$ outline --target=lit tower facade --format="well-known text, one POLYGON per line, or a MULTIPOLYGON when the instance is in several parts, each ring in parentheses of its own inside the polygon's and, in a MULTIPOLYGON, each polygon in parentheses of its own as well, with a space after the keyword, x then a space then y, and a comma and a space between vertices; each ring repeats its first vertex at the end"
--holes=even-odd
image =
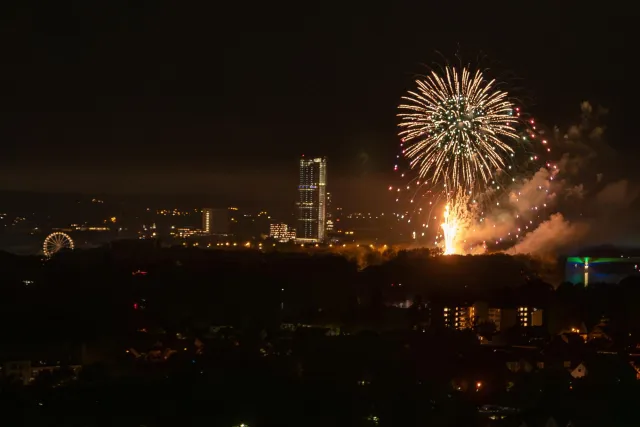
POLYGON ((327 173, 326 168, 327 162, 325 157, 320 158, 308 159, 304 158, 300 158, 300 171, 298 191, 299 193, 298 210, 297 241, 304 243, 310 243, 325 241, 326 225, 326 185, 327 173))
POLYGON ((229 234, 229 226, 228 209, 220 209, 204 208, 202 211, 202 230, 206 235, 225 234, 229 234))
POLYGON ((328 234, 332 233, 334 228, 334 223, 332 209, 332 200, 331 193, 327 191, 326 196, 326 227, 325 232, 328 234))
POLYGON ((205 208, 203 209, 202 210, 202 229, 205 234, 211 234, 211 226, 213 213, 213 209, 209 208, 205 208))

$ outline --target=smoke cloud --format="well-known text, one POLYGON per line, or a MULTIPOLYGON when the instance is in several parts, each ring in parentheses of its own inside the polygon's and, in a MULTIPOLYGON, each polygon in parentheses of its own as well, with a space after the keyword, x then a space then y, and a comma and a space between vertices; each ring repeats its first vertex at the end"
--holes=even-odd
POLYGON ((638 189, 636 188, 632 189, 628 180, 624 179, 607 185, 596 195, 596 201, 601 205, 610 208, 617 208, 626 207, 632 203, 638 196, 638 189))
POLYGON ((526 234, 524 238, 507 252, 511 254, 534 254, 541 257, 549 256, 552 257, 560 251, 577 246, 589 231, 589 226, 584 223, 572 223, 566 220, 561 213, 557 213, 550 216, 549 220, 545 221, 532 231, 526 234))
MULTIPOLYGON (((534 228, 534 219, 540 218, 556 198, 556 192, 562 184, 554 184, 553 177, 557 175, 556 170, 550 171, 545 168, 541 168, 529 179, 525 179, 521 182, 513 184, 507 193, 488 210, 487 215, 473 223, 471 227, 467 226, 463 234, 468 242, 487 241, 494 241, 498 243, 507 239, 518 239, 534 228)), ((467 218, 466 223, 470 222, 467 218)))
POLYGON ((583 244, 602 244, 612 237, 615 228, 629 212, 629 208, 638 198, 640 188, 625 178, 620 177, 607 179, 621 169, 615 153, 604 140, 605 128, 598 122, 608 112, 601 107, 595 108, 587 101, 580 104, 581 114, 580 123, 568 127, 564 134, 557 127, 551 132, 543 132, 554 152, 559 153, 556 161, 551 161, 529 178, 514 182, 506 192, 480 214, 470 209, 461 222, 464 226, 460 234, 464 246, 477 253, 485 242, 503 247, 513 244, 507 252, 511 254, 528 254, 544 258, 575 248, 583 244))

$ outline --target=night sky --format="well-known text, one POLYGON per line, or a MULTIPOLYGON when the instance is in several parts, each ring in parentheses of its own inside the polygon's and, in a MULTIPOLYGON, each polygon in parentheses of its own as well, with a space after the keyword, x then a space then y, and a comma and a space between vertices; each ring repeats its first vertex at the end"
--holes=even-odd
POLYGON ((579 117, 579 103, 585 99, 610 108, 608 130, 613 147, 631 153, 637 144, 628 122, 627 105, 633 106, 632 68, 636 46, 630 37, 636 25, 626 10, 587 9, 586 2, 560 8, 535 2, 511 2, 488 8, 485 2, 457 2, 450 6, 388 2, 333 6, 317 2, 280 6, 273 2, 236 2, 237 7, 210 2, 198 6, 190 2, 76 1, 68 2, 41 2, 40 6, 6 10, 1 19, 3 109, 0 124, 2 146, 0 190, 173 194, 199 193, 230 200, 293 204, 299 154, 329 156, 330 189, 340 201, 367 206, 384 205, 384 188, 397 151, 396 107, 402 94, 413 85, 413 78, 444 58, 454 61, 458 51, 465 62, 478 63, 506 82, 540 119, 549 125, 567 125, 579 117))

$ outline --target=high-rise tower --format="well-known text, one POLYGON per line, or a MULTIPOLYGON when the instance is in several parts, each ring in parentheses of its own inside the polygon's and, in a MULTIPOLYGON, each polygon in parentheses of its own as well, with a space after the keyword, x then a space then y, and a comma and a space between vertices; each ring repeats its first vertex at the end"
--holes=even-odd
POLYGON ((327 191, 326 196, 326 228, 325 230, 326 234, 331 234, 333 231, 334 227, 334 223, 332 207, 332 200, 331 193, 327 191))
POLYGON ((204 233, 208 235, 221 234, 229 234, 229 226, 228 209, 220 209, 204 208, 202 211, 202 229, 204 233))
POLYGON ((325 237, 326 221, 326 181, 327 177, 326 166, 327 162, 325 157, 321 158, 307 159, 303 157, 300 160, 300 171, 298 191, 299 193, 298 210, 297 241, 304 243, 311 243, 324 241, 325 237))

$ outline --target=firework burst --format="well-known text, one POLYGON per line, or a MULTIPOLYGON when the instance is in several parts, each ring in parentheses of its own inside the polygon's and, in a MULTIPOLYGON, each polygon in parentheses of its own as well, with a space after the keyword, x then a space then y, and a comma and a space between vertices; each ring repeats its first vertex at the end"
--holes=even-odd
POLYGON ((446 67, 442 76, 434 72, 422 80, 416 80, 418 90, 403 98, 407 103, 399 106, 403 153, 410 163, 411 168, 417 170, 420 178, 428 180, 433 184, 441 184, 449 188, 462 188, 465 192, 482 191, 497 173, 504 170, 506 159, 513 154, 518 135, 514 126, 518 120, 514 117, 513 104, 509 101, 507 93, 495 89, 495 80, 487 81, 479 70, 473 74, 465 67, 460 71, 452 67, 446 67))
POLYGON ((465 68, 445 67, 441 73, 433 72, 425 78, 416 81, 417 89, 408 93, 400 107, 401 152, 397 157, 406 157, 414 176, 408 183, 395 187, 390 185, 389 190, 399 193, 407 191, 412 208, 398 216, 399 220, 405 219, 423 228, 420 232, 414 229, 413 238, 424 237, 431 220, 440 220, 440 227, 436 227, 435 245, 442 245, 445 254, 470 253, 487 250, 487 242, 500 246, 518 239, 532 228, 535 217, 540 218, 549 198, 549 183, 557 173, 556 166, 545 159, 551 151, 543 137, 544 130, 538 130, 534 118, 523 118, 519 107, 513 105, 506 92, 499 91, 494 80, 488 81, 479 70, 474 73, 465 68), (534 182, 528 183, 527 177, 544 167, 549 176, 541 182, 542 174, 536 177, 536 189, 541 195, 528 194, 534 182), (441 207, 443 216, 434 215, 441 207), (520 195, 526 189, 527 195, 520 195))

